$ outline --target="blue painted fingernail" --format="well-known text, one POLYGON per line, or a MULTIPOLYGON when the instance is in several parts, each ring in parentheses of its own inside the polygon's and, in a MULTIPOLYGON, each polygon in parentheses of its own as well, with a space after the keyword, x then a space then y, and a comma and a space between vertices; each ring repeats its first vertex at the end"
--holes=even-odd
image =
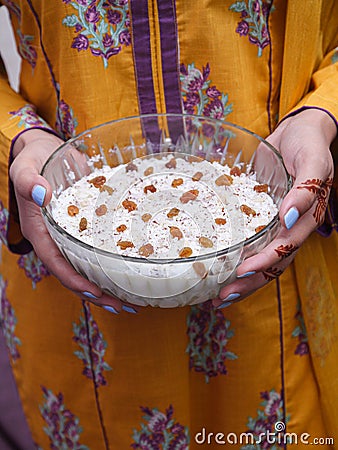
POLYGON ((248 277, 255 274, 257 272, 255 271, 249 271, 241 275, 237 275, 238 280, 239 279, 248 277))
POLYGON ((93 294, 92 293, 87 291, 83 291, 82 294, 87 297, 93 299, 98 299, 98 297, 93 294))
POLYGON ((284 216, 284 220, 286 228, 289 230, 294 226, 297 221, 299 217, 299 212, 296 207, 293 207, 288 210, 288 211, 284 216))
POLYGON ((32 198, 35 203, 39 206, 42 207, 42 205, 43 205, 46 193, 46 188, 40 185, 35 185, 32 190, 32 198))
POLYGON ((129 313, 131 313, 135 314, 138 312, 132 307, 127 305, 123 305, 122 308, 125 311, 129 313))
POLYGON ((115 314, 119 314, 119 312, 112 306, 104 305, 103 308, 104 309, 110 312, 115 314))
POLYGON ((224 300, 222 304, 217 307, 217 309, 221 309, 229 305, 231 301, 236 299, 240 297, 242 295, 238 293, 231 293, 233 294, 229 294, 224 300))

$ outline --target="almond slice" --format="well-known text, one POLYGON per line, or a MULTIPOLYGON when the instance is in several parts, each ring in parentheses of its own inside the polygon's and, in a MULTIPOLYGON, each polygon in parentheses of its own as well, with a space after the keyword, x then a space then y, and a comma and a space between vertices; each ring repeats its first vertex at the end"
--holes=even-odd
POLYGON ((224 174, 222 175, 216 179, 215 184, 218 186, 228 186, 232 184, 233 182, 233 178, 229 175, 224 174))
POLYGON ((186 192, 180 197, 180 201, 184 204, 189 203, 187 202, 192 201, 196 200, 197 196, 199 195, 199 191, 197 189, 193 189, 186 192))
POLYGON ((174 179, 171 184, 171 186, 175 188, 183 184, 183 179, 181 178, 176 178, 178 179, 174 179))
POLYGON ((180 211, 179 209, 174 207, 175 208, 173 208, 167 213, 167 217, 170 218, 171 218, 178 215, 180 211))
POLYGON ((197 172, 192 176, 192 180, 194 181, 198 181, 203 177, 203 173, 201 172, 197 172))
POLYGON ((170 229, 170 233, 173 238, 177 238, 179 240, 183 238, 183 234, 179 228, 174 226, 171 226, 170 229))
POLYGON ((213 243, 211 239, 210 239, 206 237, 202 236, 199 238, 199 242, 202 247, 207 248, 211 248, 213 247, 213 243))
POLYGON ((131 162, 129 162, 126 167, 126 172, 137 171, 138 171, 138 169, 135 163, 131 162))
POLYGON ((79 230, 80 232, 86 230, 87 228, 87 219, 83 217, 84 218, 81 218, 79 225, 79 230))
POLYGON ((148 243, 140 247, 139 252, 140 255, 146 257, 147 257, 154 253, 154 249, 152 245, 153 244, 148 243))
POLYGON ((121 249, 122 250, 126 250, 128 248, 133 248, 134 246, 134 244, 130 241, 118 241, 117 244, 121 249))
POLYGON ((136 210, 137 208, 137 207, 136 203, 130 200, 125 200, 122 202, 122 206, 130 212, 136 210))
POLYGON ((191 248, 189 247, 183 247, 179 253, 179 257, 184 258, 190 257, 192 254, 193 253, 191 248))
POLYGON ((222 225, 226 224, 226 219, 222 218, 217 218, 216 217, 215 222, 217 225, 222 225))
POLYGON ((266 184, 258 184, 260 185, 255 185, 254 187, 254 191, 258 192, 259 193, 263 192, 266 193, 268 192, 268 185, 266 184))
POLYGON ((96 208, 95 212, 97 216, 102 216, 106 214, 107 212, 107 206, 105 204, 101 204, 98 208, 96 208))
POLYGON ((97 176, 90 180, 88 180, 88 183, 93 184, 94 187, 96 188, 100 188, 104 185, 106 181, 106 177, 104 176, 97 176))
POLYGON ((177 165, 176 159, 174 158, 172 158, 172 159, 168 161, 165 165, 166 167, 171 169, 173 168, 175 169, 177 165))
POLYGON ((148 176, 154 173, 154 168, 151 166, 149 167, 148 168, 144 170, 144 176, 148 176))
POLYGON ((248 206, 244 204, 240 206, 241 211, 247 215, 250 216, 248 215, 256 216, 256 214, 255 210, 254 210, 248 206))
POLYGON ((157 191, 156 187, 153 185, 147 185, 149 186, 145 186, 144 189, 144 193, 147 194, 149 192, 153 193, 157 191))
POLYGON ((143 217, 141 217, 144 222, 148 222, 152 217, 151 214, 147 213, 146 213, 141 216, 143 217))

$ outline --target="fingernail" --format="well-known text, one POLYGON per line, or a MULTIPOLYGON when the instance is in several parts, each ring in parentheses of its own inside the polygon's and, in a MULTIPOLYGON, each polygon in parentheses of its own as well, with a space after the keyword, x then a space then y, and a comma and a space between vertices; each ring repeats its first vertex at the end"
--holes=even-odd
POLYGON ((83 291, 82 294, 87 297, 93 299, 98 299, 98 297, 93 294, 92 293, 87 291, 83 291))
POLYGON ((240 297, 241 294, 237 293, 231 293, 233 294, 229 294, 224 300, 222 304, 217 307, 217 309, 221 309, 229 305, 231 301, 236 299, 240 297))
POLYGON ((296 207, 293 207, 288 210, 288 212, 284 215, 284 219, 285 225, 288 230, 292 228, 295 224, 297 221, 299 217, 299 212, 296 207))
POLYGON ((112 306, 104 305, 103 308, 104 309, 115 314, 119 314, 119 312, 112 306))
POLYGON ((42 207, 42 205, 43 205, 46 193, 46 188, 40 185, 35 185, 32 190, 32 198, 35 203, 39 206, 42 207))
POLYGON ((237 275, 238 280, 239 279, 248 277, 255 274, 257 272, 255 271, 249 271, 241 275, 237 275))
POLYGON ((123 304, 122 309, 125 311, 129 313, 131 313, 136 314, 137 312, 133 307, 125 305, 124 306, 123 304))

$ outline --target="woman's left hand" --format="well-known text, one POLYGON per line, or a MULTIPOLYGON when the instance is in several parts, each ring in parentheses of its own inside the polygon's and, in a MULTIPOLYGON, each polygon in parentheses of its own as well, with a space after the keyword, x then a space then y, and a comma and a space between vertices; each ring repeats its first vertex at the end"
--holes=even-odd
POLYGON ((324 111, 317 109, 307 109, 284 120, 267 139, 272 145, 280 151, 289 174, 294 178, 294 185, 283 201, 280 210, 281 229, 274 240, 258 254, 248 258, 237 268, 237 280, 220 290, 219 297, 213 300, 214 307, 223 307, 232 302, 241 300, 280 275, 293 260, 298 249, 309 235, 323 222, 326 208, 333 179, 333 162, 330 150, 330 145, 337 133, 336 125, 331 117, 324 111))

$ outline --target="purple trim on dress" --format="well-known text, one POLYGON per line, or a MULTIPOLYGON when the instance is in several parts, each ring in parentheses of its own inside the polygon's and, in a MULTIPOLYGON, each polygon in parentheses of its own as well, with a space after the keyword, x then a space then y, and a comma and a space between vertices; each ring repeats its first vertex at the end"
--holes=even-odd
MULTIPOLYGON (((171 113, 182 114, 182 107, 180 87, 179 69, 178 38, 175 0, 167 1, 157 0, 160 29, 161 51, 162 70, 163 76, 164 93, 167 113, 171 113)), ((183 134, 183 122, 177 118, 168 118, 168 125, 170 132, 170 136, 173 142, 176 142, 179 135, 183 134)))
POLYGON ((269 73, 269 90, 267 100, 267 107, 268 121, 269 131, 271 134, 273 130, 271 113, 271 109, 272 87, 272 42, 269 25, 270 12, 273 5, 273 1, 271 1, 269 9, 266 20, 266 24, 268 36, 268 39, 270 43, 269 50, 269 59, 268 63, 269 73))
POLYGON ((97 410, 98 415, 100 424, 101 424, 102 435, 105 445, 105 449, 109 449, 110 447, 105 425, 104 423, 102 410, 99 397, 98 388, 99 384, 96 381, 96 377, 94 368, 93 357, 92 345, 89 324, 90 319, 86 305, 87 304, 90 306, 87 302, 83 300, 82 302, 83 312, 85 318, 86 330, 86 336, 89 348, 90 368, 92 372, 92 378, 94 394, 97 410))
MULTIPOLYGON (((282 300, 281 295, 279 278, 277 276, 276 281, 276 290, 278 306, 279 328, 280 350, 280 359, 281 381, 281 394, 283 415, 282 420, 285 424, 285 428, 282 432, 287 432, 286 425, 286 412, 285 389, 285 370, 284 361, 285 351, 284 346, 283 323, 282 300)), ((283 448, 286 449, 286 441, 282 445, 283 448)))
MULTIPOLYGON (((8 247, 11 252, 18 254, 26 254, 33 250, 33 248, 31 244, 28 240, 24 238, 19 242, 15 244, 10 243, 8 237, 11 224, 12 220, 9 220, 7 230, 7 237, 8 247)), ((16 199, 15 195, 14 186, 9 176, 8 178, 9 188, 9 208, 10 214, 13 218, 15 222, 19 225, 20 222, 16 199)), ((59 136, 54 130, 44 127, 39 126, 35 126, 30 128, 25 129, 18 133, 12 140, 10 149, 8 167, 10 167, 14 160, 13 153, 14 145, 17 140, 21 135, 27 131, 35 129, 41 130, 49 133, 59 137, 59 136)))
MULTIPOLYGON (((156 114, 157 112, 153 80, 150 40, 150 32, 148 12, 148 0, 130 0, 130 7, 132 22, 132 40, 134 59, 136 80, 139 106, 140 114, 156 114)), ((153 143, 158 143, 160 135, 157 119, 143 118, 142 123, 144 136, 153 143)))

